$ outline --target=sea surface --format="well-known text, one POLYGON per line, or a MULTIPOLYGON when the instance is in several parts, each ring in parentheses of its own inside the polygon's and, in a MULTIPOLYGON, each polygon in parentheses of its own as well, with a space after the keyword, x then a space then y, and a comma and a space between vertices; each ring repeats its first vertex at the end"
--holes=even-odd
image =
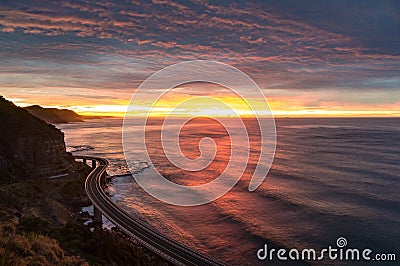
MULTIPOLYGON (((396 253, 399 264, 400 256, 400 118, 337 118, 276 119, 277 131, 277 146, 274 162, 266 180, 255 192, 249 192, 247 188, 258 157, 260 136, 255 121, 249 120, 246 124, 250 137, 251 158, 230 158, 230 141, 225 129, 218 124, 207 120, 192 121, 181 132, 180 143, 183 153, 192 160, 201 155, 197 145, 204 136, 213 138, 218 149, 215 160, 203 171, 197 172, 183 171, 173 165, 165 158, 160 145, 160 122, 156 121, 147 127, 148 151, 158 170, 169 179, 179 184, 192 185, 204 184, 218 176, 225 169, 227 160, 245 160, 249 162, 247 169, 236 186, 223 197, 211 203, 195 207, 180 207, 167 204, 154 198, 141 189, 132 177, 125 162, 122 145, 122 118, 90 119, 86 122, 57 125, 65 134, 67 150, 75 154, 100 156, 110 160, 109 174, 115 176, 107 189, 115 203, 122 207, 132 216, 148 224, 159 232, 227 265, 275 265, 270 262, 257 260, 256 252, 266 243, 290 249, 314 248, 318 251, 329 246, 336 247, 336 240, 340 237, 346 238, 348 247, 361 249, 368 248, 375 253, 396 253)), ((148 178, 152 165, 146 158, 145 151, 138 149, 134 137, 129 146, 129 151, 136 159, 130 162, 133 174, 140 178, 148 178)), ((310 264, 345 265, 375 265, 369 262, 324 261, 310 264)), ((386 262, 381 265, 399 265, 395 263, 386 262)), ((134 134, 139 128, 132 128, 130 134, 134 134)))

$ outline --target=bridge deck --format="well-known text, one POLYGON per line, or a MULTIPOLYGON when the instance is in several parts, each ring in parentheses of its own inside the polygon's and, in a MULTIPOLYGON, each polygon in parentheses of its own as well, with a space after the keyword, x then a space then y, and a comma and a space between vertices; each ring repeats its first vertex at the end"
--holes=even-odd
POLYGON ((112 202, 112 201, 104 191, 101 186, 102 182, 104 182, 105 172, 108 165, 108 161, 102 158, 87 156, 74 156, 78 159, 97 161, 96 166, 86 179, 85 184, 85 190, 94 207, 101 211, 101 213, 121 230, 136 240, 140 243, 168 261, 177 265, 223 265, 210 258, 196 252, 180 244, 161 235, 146 225, 132 218, 123 210, 112 202))

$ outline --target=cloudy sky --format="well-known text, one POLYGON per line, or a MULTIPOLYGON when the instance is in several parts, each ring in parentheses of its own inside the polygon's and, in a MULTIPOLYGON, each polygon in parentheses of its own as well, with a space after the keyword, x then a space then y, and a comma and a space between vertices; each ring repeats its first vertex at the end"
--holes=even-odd
MULTIPOLYGON (((82 113, 109 113, 122 114, 134 90, 151 74, 171 64, 196 59, 216 60, 237 67, 255 80, 264 92, 277 115, 400 115, 400 1, 205 1, 201 0, 183 1, 173 0, 134 1, 88 0, 79 1, 11 0, 0 0, 0 94, 20 105, 39 104, 45 106, 67 107, 82 113)), ((213 90, 203 84, 198 90, 208 91, 213 90)))

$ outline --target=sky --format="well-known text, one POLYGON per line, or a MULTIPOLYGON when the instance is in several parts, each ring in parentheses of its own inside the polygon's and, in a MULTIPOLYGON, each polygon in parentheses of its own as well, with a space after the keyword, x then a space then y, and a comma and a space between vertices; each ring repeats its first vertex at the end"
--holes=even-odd
MULTIPOLYGON (((69 108, 82 114, 123 115, 132 95, 140 84, 153 73, 172 64, 198 59, 219 61, 236 67, 254 79, 268 100, 274 114, 280 116, 400 116, 400 1, 394 1, 236 1, 212 1, 194 0, 190 1, 166 0, 136 1, 84 0, 80 1, 10 0, 0 0, 0 94, 22 106, 37 104, 47 107, 69 108)), ((217 92, 221 89, 206 83, 194 86, 182 86, 181 92, 214 95, 232 102, 238 102, 234 98, 217 92)), ((178 95, 174 100, 170 97, 164 101, 163 108, 171 108, 182 95, 178 95)))

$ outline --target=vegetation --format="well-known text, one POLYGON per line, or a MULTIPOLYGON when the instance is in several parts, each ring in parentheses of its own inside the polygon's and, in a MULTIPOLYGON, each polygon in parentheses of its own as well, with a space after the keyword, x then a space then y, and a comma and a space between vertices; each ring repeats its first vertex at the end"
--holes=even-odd
POLYGON ((65 255, 63 250, 59 245, 57 241, 45 235, 33 232, 21 231, 17 230, 15 222, 10 222, 0 225, 0 265, 78 265, 89 265, 86 261, 78 256, 69 255, 71 256, 65 255))
POLYGON ((80 208, 90 204, 84 191, 84 178, 90 169, 82 165, 76 170, 76 175, 44 180, 28 180, 6 185, 0 186, 0 265, 149 265, 166 264, 163 260, 136 243, 117 230, 103 230, 100 225, 90 224, 85 226, 83 222, 84 217, 79 214, 80 208))

